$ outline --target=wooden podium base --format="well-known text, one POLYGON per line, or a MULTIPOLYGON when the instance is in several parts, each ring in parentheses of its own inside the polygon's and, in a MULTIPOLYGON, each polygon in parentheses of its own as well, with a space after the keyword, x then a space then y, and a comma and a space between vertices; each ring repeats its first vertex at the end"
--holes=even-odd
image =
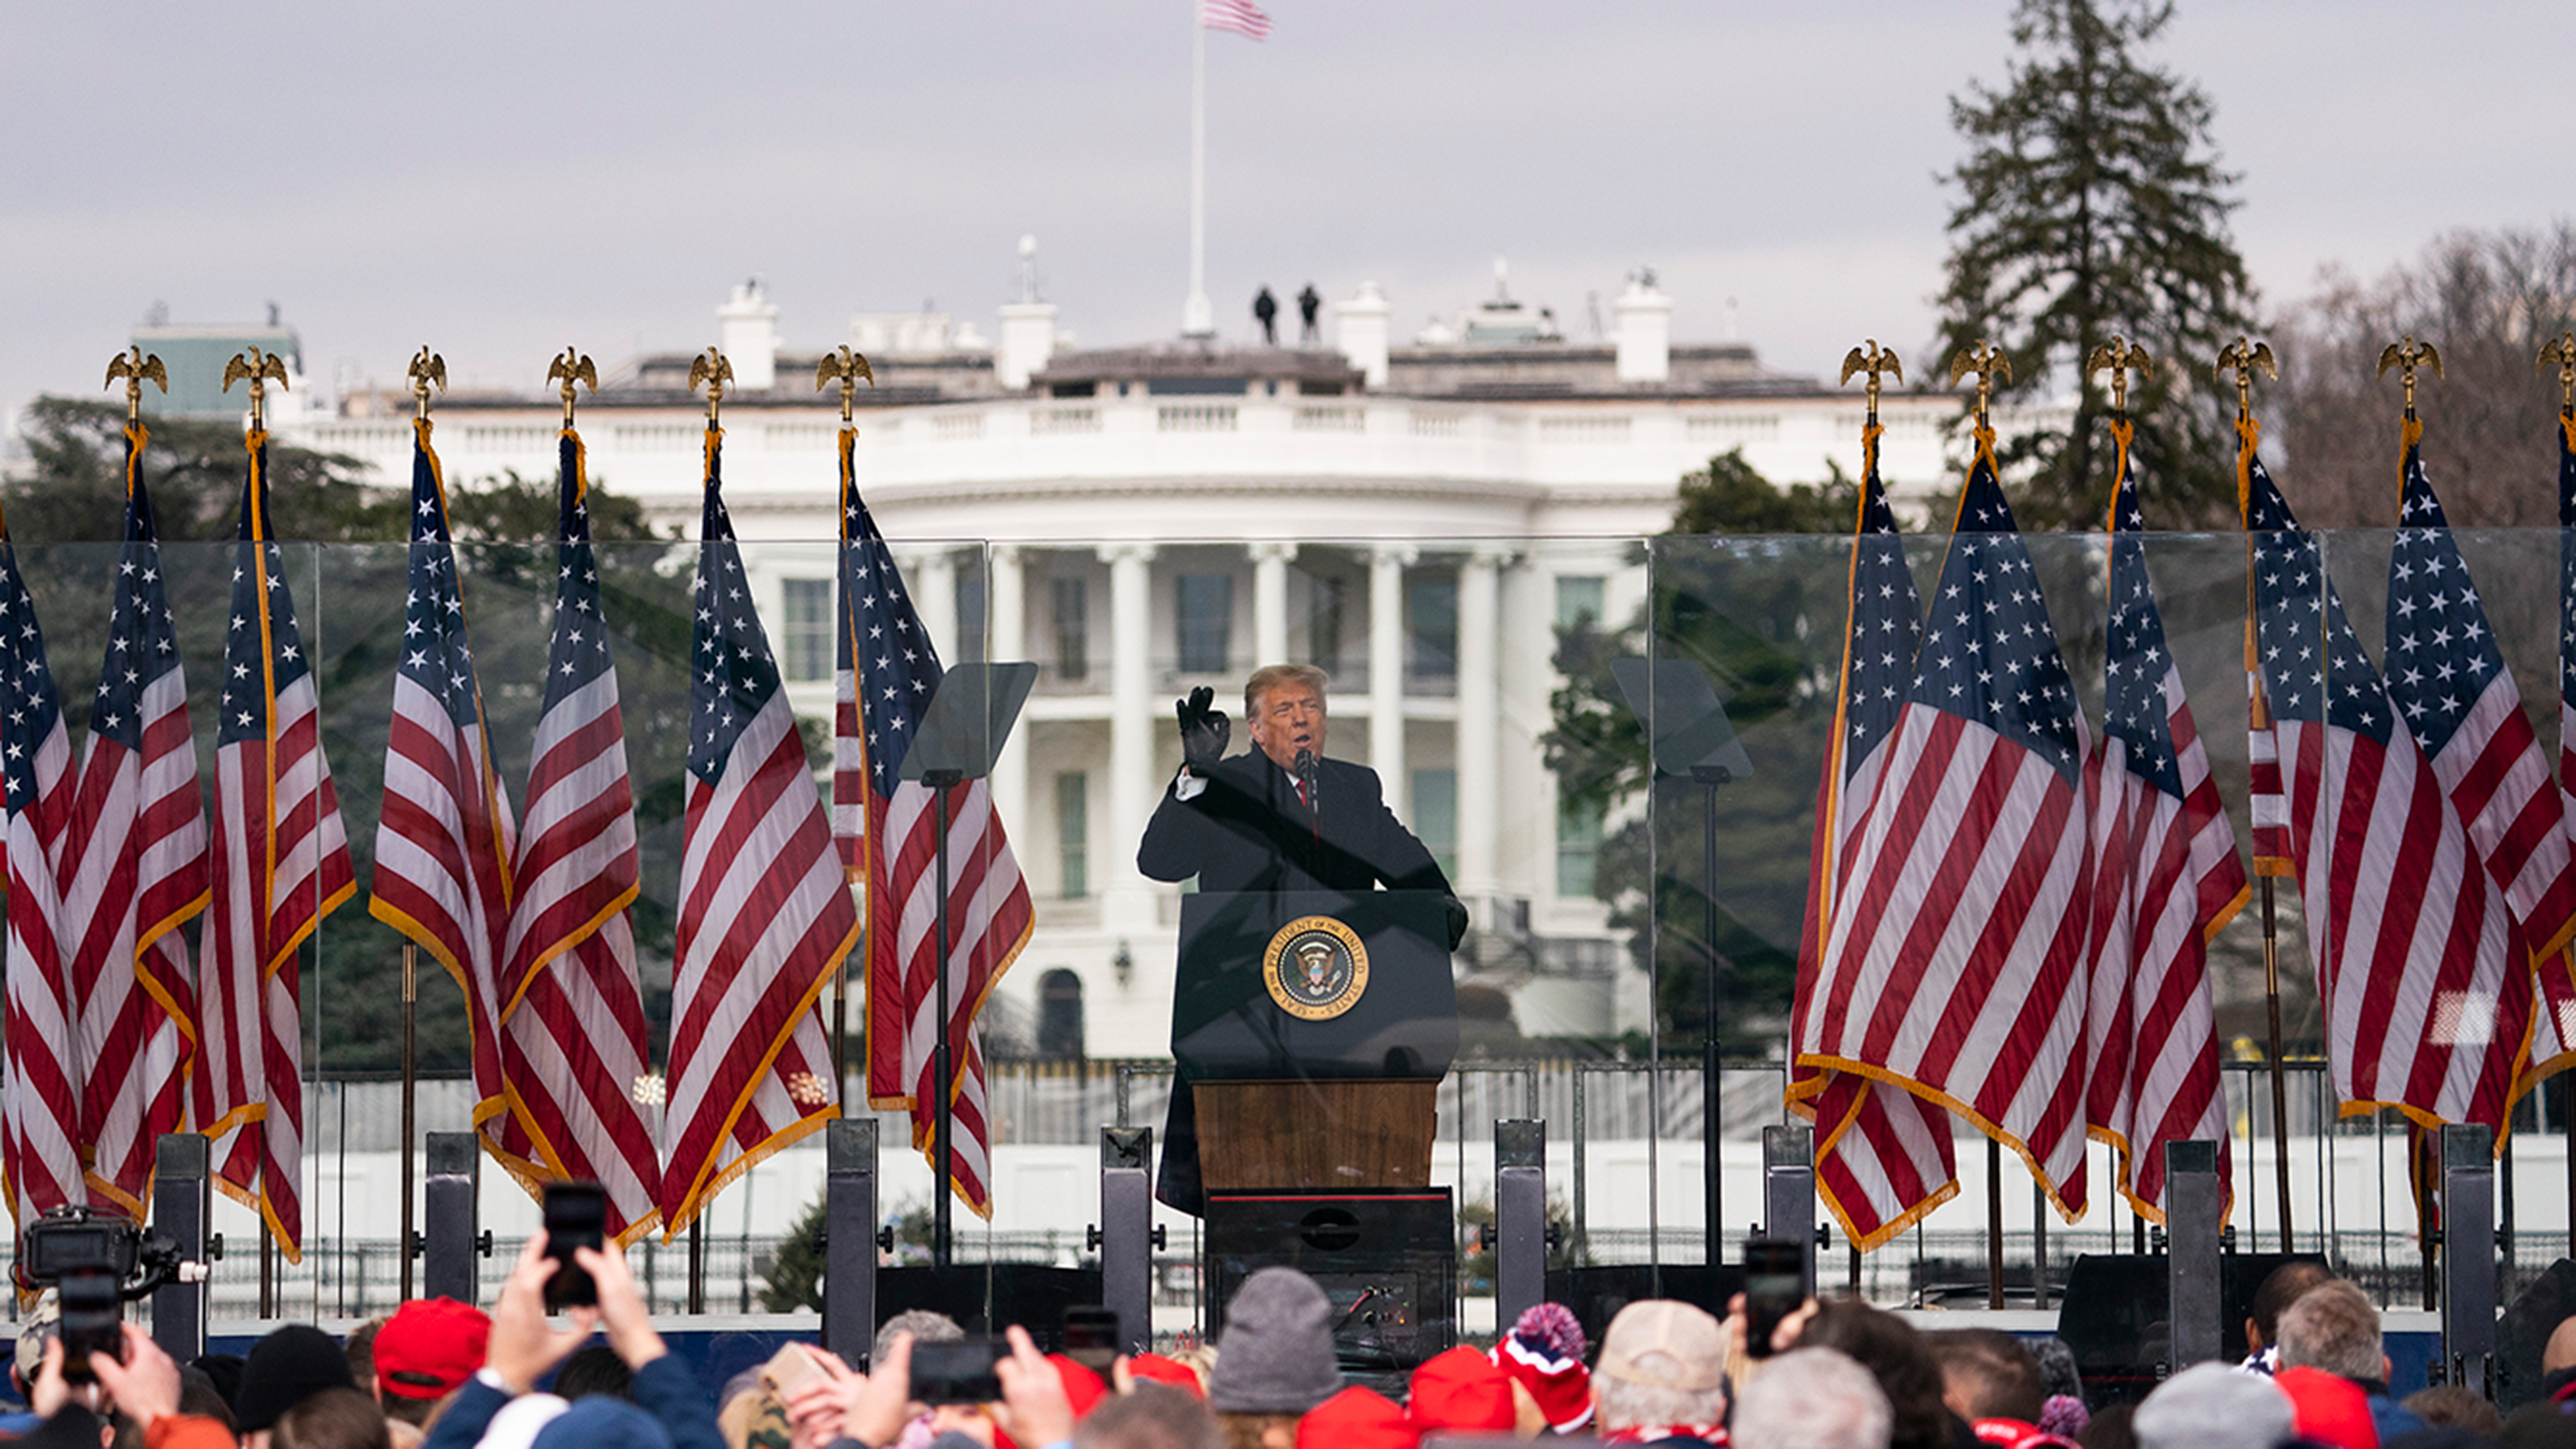
POLYGON ((1218 1190, 1272 1189, 1321 1190, 1428 1187, 1435 1139, 1438 1079, 1311 1079, 1271 1081, 1199 1081, 1194 1086, 1200 1169, 1205 1187, 1218 1190))

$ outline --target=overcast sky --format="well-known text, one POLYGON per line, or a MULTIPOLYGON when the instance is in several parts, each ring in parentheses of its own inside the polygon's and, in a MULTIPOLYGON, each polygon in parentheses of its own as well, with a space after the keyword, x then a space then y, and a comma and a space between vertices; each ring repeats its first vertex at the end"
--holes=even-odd
MULTIPOLYGON (((532 385, 567 342, 611 363, 714 341, 713 309, 743 276, 765 276, 790 348, 842 342, 850 313, 938 305, 992 334, 1022 232, 1038 236, 1046 294, 1086 345, 1171 336, 1185 291, 1190 0, 774 3, 137 3, 16 6, 0 45, 0 123, 11 159, 0 201, 0 405, 50 390, 91 396, 107 358, 156 299, 181 323, 255 320, 272 300, 302 335, 310 371, 392 380, 424 340, 443 352, 458 383, 532 385)), ((1494 256, 1509 256, 1515 293, 1582 330, 1587 291, 1612 296, 1629 268, 1652 264, 1677 302, 1676 339, 1720 340, 1730 323, 1775 366, 1822 373, 1865 334, 1915 354, 1928 342, 1948 204, 1936 175, 1958 157, 1947 98, 2003 70, 2007 3, 1273 0, 1269 41, 1210 35, 1210 287, 1222 329, 1241 338, 1256 285, 1346 297, 1366 278, 1389 290, 1401 336, 1488 293, 1494 256)), ((2187 0, 2152 58, 2199 79, 2214 101, 2222 159, 2244 175, 2235 233, 2270 304, 2296 300, 2326 263, 2376 273, 2448 228, 2539 224, 2576 210, 2576 117, 2564 100, 2576 9, 2563 3, 2187 0)))

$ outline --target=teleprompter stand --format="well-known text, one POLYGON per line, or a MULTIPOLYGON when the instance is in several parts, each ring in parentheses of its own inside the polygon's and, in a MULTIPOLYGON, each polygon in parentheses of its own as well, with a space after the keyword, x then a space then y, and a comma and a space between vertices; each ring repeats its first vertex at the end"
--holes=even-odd
POLYGON ((1611 661, 1613 677, 1629 710, 1645 728, 1656 779, 1687 780, 1700 788, 1703 799, 1702 887, 1704 904, 1703 981, 1705 1007, 1703 1090, 1705 1262, 1713 1266, 1723 1262, 1724 1219, 1720 1154, 1723 1112, 1720 1034, 1723 994, 1716 856, 1718 787, 1751 778, 1754 769, 1705 670, 1689 660, 1622 658, 1611 661))
POLYGON ((949 852, 951 788, 988 776, 1034 682, 1038 667, 1032 663, 961 663, 945 670, 905 755, 898 777, 925 785, 933 791, 936 847, 935 1006, 939 1027, 933 1052, 934 1269, 946 1269, 952 1262, 952 1088, 955 1078, 948 969, 951 941, 948 901, 951 876, 949 852))

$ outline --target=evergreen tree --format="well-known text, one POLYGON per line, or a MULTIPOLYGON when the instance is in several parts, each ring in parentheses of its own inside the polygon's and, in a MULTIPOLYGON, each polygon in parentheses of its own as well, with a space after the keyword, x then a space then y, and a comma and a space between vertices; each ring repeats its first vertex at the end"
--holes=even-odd
POLYGON ((819 1196, 802 1212, 778 1246, 775 1257, 757 1293, 764 1313, 785 1313, 803 1310, 820 1311, 823 1306, 822 1281, 825 1265, 826 1201, 819 1196))
MULTIPOLYGON (((2234 517, 2232 399, 2210 376, 2216 350, 2251 325, 2252 288, 2227 228, 2236 176, 2219 168, 2209 130, 2214 108, 2197 85, 2138 56, 2172 18, 2170 0, 2020 0, 2011 28, 2017 51, 2000 91, 1975 83, 1952 101, 1953 126, 1970 145, 1969 157, 1947 178, 1960 192, 1947 228, 1954 239, 1940 305, 1940 367, 1983 337, 2009 352, 2014 376, 1996 400, 2035 403, 2061 390, 2096 348, 2118 333, 2147 347, 2157 363, 2153 378, 2129 394, 2138 429, 2134 453, 2153 526, 2216 525, 2234 517)), ((2083 375, 2071 427, 2046 427, 2006 440, 2001 452, 2023 526, 2100 527, 2109 496, 2108 398, 2099 379, 2083 375)))

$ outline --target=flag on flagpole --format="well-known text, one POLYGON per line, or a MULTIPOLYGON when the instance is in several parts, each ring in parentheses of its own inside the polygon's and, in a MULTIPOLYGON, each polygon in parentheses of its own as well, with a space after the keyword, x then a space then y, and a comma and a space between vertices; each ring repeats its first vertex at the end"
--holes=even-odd
POLYGON ((2553 787, 2549 762, 2523 709, 2518 687, 2497 646, 2475 585, 2422 462, 2420 418, 2404 421, 2401 520, 2391 556, 2384 654, 2388 695, 2420 741, 2434 776, 2465 827, 2469 848, 2502 898, 2518 939, 2512 960, 2536 968, 2538 993, 2530 1060, 2515 1093, 2576 1061, 2576 986, 2565 967, 2564 952, 2576 930, 2576 858, 2571 858, 2564 805, 2553 787))
POLYGON ((49 1207, 86 1203, 81 1122, 81 1080, 66 963, 66 923, 58 875, 72 819, 73 788, 68 740, 39 625, 4 522, 0 520, 0 676, 0 808, 5 808, 7 903, 6 958, 7 1000, 5 1096, 0 1096, 0 1165, 5 1165, 9 1206, 21 1226, 49 1207))
POLYGON ((218 1185, 258 1211, 289 1261, 300 1261, 303 1098, 300 1077, 302 1022, 298 947, 354 891, 353 868, 319 732, 318 697, 268 513, 265 473, 267 433, 255 429, 245 439, 248 454, 218 719, 217 778, 200 1043, 211 1077, 212 1102, 199 1120, 215 1141, 218 1185))
POLYGON ((1272 23, 1269 15, 1251 0, 1202 0, 1200 11, 1201 24, 1208 29, 1228 31, 1244 35, 1256 41, 1264 40, 1270 32, 1272 23))
POLYGON ((2576 413, 2561 412, 2556 429, 2559 459, 2558 495, 2561 524, 2561 578, 2560 657, 2561 731, 2559 754, 2559 782, 2569 833, 2576 836, 2576 413))
POLYGON ((721 432, 711 421, 705 433, 704 511, 697 578, 687 791, 673 992, 666 1166, 661 1197, 666 1233, 677 1233, 730 1179, 838 1114, 839 1084, 817 999, 857 940, 859 928, 845 876, 777 666, 754 609, 721 487, 721 432))
MULTIPOLYGON (((1849 847, 1884 766, 1922 633, 1919 600, 1877 469, 1879 424, 1865 426, 1858 518, 1850 556, 1846 627, 1836 717, 1820 784, 1793 1010, 1793 1039, 1804 1040, 1833 902, 1848 885, 1849 847)), ((1788 1105, 1815 1124, 1817 1190, 1856 1248, 1869 1252, 1958 1193, 1951 1128, 1944 1110, 1896 1085, 1855 1074, 1799 1065, 1792 1069, 1788 1105)))
POLYGON ((2086 1208, 2083 1068, 2090 853, 2080 793, 2086 734, 2031 562, 1997 481, 1991 430, 1978 428, 1976 455, 1886 763, 1848 845, 1847 888, 1833 901, 1798 1055, 1799 1066, 1864 1074, 1943 1104, 2022 1156, 2062 1214, 2071 1218, 2086 1208))
POLYGON ((2250 889, 2167 638, 2146 566, 2138 485, 2131 467, 2134 426, 2124 418, 2112 422, 2116 466, 2111 511, 2104 737, 2087 763, 2086 802, 2094 853, 2092 973, 2088 993, 2088 1115, 2092 1134, 2115 1148, 2115 1186, 2141 1216, 2163 1222, 2165 1142, 2215 1140, 2223 1193, 2232 1192, 2232 1167, 2205 946, 2250 898, 2250 889))
POLYGON ((2352 631, 2314 536, 2303 531, 2259 459, 2257 427, 2240 419, 2239 476, 2253 548, 2257 642, 2254 717, 2278 765, 2286 850, 2297 874, 2324 1014, 2329 1065, 2343 1116, 2397 1107, 2416 1123, 2483 1122, 2500 1131, 2531 1033, 2533 980, 2500 891, 2493 889, 2419 744, 2352 631))
POLYGON ((660 1157, 637 1096, 650 1068, 630 908, 640 889, 639 856, 617 676, 604 617, 587 511, 585 455, 578 433, 566 428, 559 438, 558 574, 551 645, 523 803, 526 809, 509 878, 514 891, 498 976, 497 1043, 510 1114, 485 1139, 498 1139, 496 1156, 531 1190, 544 1179, 599 1181, 607 1195, 607 1233, 624 1244, 642 1235, 659 1217, 660 1157))
MULTIPOLYGON (((2559 793, 2570 839, 2576 842, 2576 411, 2561 411, 2555 431, 2559 457, 2558 492, 2561 523, 2561 611, 2559 631, 2561 718, 2559 753, 2559 793)), ((2576 945, 2555 958, 2535 958, 2535 969, 2541 979, 2541 1000, 2550 1004, 2550 1016, 2562 1042, 2576 1040, 2576 1036, 2557 1015, 2562 981, 2576 979, 2576 945)))
POLYGON ((984 779, 950 787, 949 1020, 937 1022, 935 810, 931 789, 899 778, 905 755, 942 672, 936 648, 914 610, 893 557, 856 490, 853 429, 839 436, 842 502, 834 814, 844 862, 864 885, 868 911, 866 1054, 870 1106, 912 1113, 914 1145, 931 1153, 936 1099, 930 1080, 939 1031, 948 1032, 956 1075, 951 1087, 951 1188, 978 1215, 990 1216, 990 1138, 984 1064, 974 1024, 986 999, 1031 937, 1034 908, 984 779))
POLYGON ((369 912, 415 942, 453 976, 466 1000, 476 1101, 471 1120, 479 1132, 497 1141, 508 1112, 498 1033, 499 955, 509 918, 515 823, 494 769, 477 673, 469 643, 439 461, 431 443, 431 421, 416 419, 404 636, 395 681, 369 912))
POLYGON ((84 1139, 95 1147, 89 1181, 94 1197, 143 1218, 158 1136, 182 1128, 197 1051, 194 973, 184 924, 204 911, 208 901, 208 838, 186 689, 157 539, 157 523, 139 467, 147 435, 138 423, 127 428, 125 534, 117 570, 108 648, 102 664, 78 778, 71 846, 64 869, 64 919, 75 937, 69 976, 83 1011, 78 1048, 85 1068, 84 1139))

